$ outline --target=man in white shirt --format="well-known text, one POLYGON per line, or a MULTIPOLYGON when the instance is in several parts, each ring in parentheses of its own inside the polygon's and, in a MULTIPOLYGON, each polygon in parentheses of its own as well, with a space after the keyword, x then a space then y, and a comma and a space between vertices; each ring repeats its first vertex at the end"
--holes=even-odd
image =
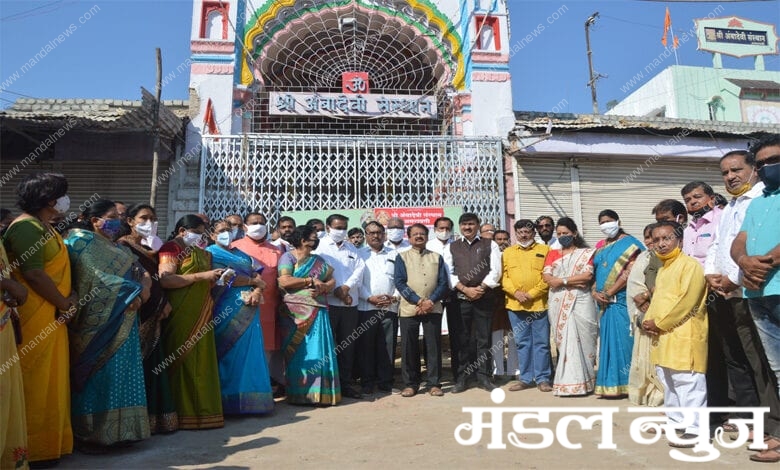
POLYGON ((717 328, 723 349, 730 387, 734 393, 736 407, 769 407, 770 411, 765 417, 765 430, 769 435, 780 436, 780 399, 771 380, 771 372, 746 300, 742 295, 740 270, 730 255, 731 246, 739 232, 748 206, 753 199, 762 195, 764 184, 758 180, 753 156, 745 151, 731 151, 720 159, 720 168, 726 189, 733 197, 721 214, 715 239, 708 249, 704 266, 705 274, 710 290, 708 301, 708 310, 710 329, 717 328))
POLYGON ((326 221, 327 235, 322 239, 315 253, 321 256, 334 270, 335 288, 327 297, 331 327, 336 345, 342 396, 352 398, 362 398, 361 393, 352 386, 352 369, 355 357, 355 333, 358 327, 359 318, 358 311, 359 290, 363 277, 365 265, 354 246, 347 239, 348 218, 340 214, 331 214, 326 221))
MULTIPOLYGON (((458 377, 460 346, 460 334, 462 330, 462 320, 460 316, 460 311, 455 307, 451 307, 456 299, 456 293, 452 289, 449 296, 443 301, 443 305, 445 312, 442 329, 446 329, 449 339, 451 362, 451 371, 453 378, 453 382, 457 382, 458 377)), ((426 249, 441 255, 448 272, 452 271, 451 266, 447 264, 447 260, 443 256, 445 250, 453 241, 453 233, 454 223, 449 217, 439 217, 434 222, 434 237, 429 240, 426 245, 426 249)))
POLYGON ((358 306, 360 324, 365 326, 365 330, 358 339, 357 348, 357 359, 363 394, 371 394, 375 386, 383 392, 391 392, 393 383, 395 340, 398 326, 398 297, 395 291, 394 280, 395 252, 384 245, 385 229, 379 222, 373 221, 367 223, 365 229, 366 245, 358 251, 365 265, 358 306))
POLYGON ((388 220, 387 224, 386 235, 387 240, 384 245, 397 252, 405 251, 411 248, 411 246, 408 240, 404 239, 405 229, 405 221, 398 217, 393 217, 388 220))

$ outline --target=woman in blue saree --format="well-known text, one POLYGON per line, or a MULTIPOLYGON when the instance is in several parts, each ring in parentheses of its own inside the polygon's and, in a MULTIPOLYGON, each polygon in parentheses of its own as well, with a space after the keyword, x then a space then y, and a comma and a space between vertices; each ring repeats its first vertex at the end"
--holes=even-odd
POLYGON ((150 434, 139 335, 139 322, 136 314, 149 290, 132 278, 143 278, 143 273, 133 272, 141 269, 130 251, 113 243, 120 230, 120 222, 113 202, 101 198, 84 211, 80 228, 71 228, 66 239, 73 275, 73 285, 79 299, 77 311, 68 326, 71 359, 72 423, 74 437, 81 449, 89 449, 94 446, 106 446, 146 439, 150 434))
POLYGON ((211 236, 215 243, 206 249, 212 256, 212 267, 235 270, 235 277, 220 283, 211 290, 215 305, 213 313, 215 338, 219 371, 223 412, 227 414, 264 414, 272 411, 274 406, 269 372, 265 358, 263 338, 260 322, 260 306, 265 282, 256 274, 260 264, 238 249, 230 249, 231 227, 227 221, 216 221, 212 227, 211 236))
POLYGON ((298 226, 289 238, 293 249, 283 255, 279 263, 279 286, 284 292, 282 310, 294 324, 282 345, 287 365, 287 402, 291 404, 336 405, 341 399, 338 365, 336 358, 336 349, 328 315, 326 293, 334 288, 333 269, 320 257, 311 253, 319 243, 316 231, 308 226, 298 226))
POLYGON ((592 291, 592 296, 599 306, 601 314, 599 333, 600 343, 598 368, 594 393, 602 397, 619 398, 627 396, 629 391, 629 378, 633 341, 626 301, 626 287, 631 264, 644 248, 641 242, 634 237, 625 233, 620 227, 618 214, 611 210, 604 210, 599 215, 600 230, 607 237, 596 245, 597 251, 593 259, 595 274, 595 284, 592 291))

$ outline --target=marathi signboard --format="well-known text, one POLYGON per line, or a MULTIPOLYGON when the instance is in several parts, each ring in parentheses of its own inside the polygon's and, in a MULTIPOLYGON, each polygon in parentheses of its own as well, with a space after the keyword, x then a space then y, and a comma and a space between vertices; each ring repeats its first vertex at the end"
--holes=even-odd
POLYGON ((437 118, 437 110, 435 97, 420 95, 385 95, 322 93, 295 93, 269 92, 269 114, 274 115, 287 115, 357 117, 374 117, 381 116, 407 118, 437 118))
POLYGON ((773 54, 778 54, 777 46, 778 38, 775 25, 753 21, 747 19, 735 17, 725 17, 727 18, 701 19, 695 21, 699 45, 698 49, 706 51, 739 57, 773 54))

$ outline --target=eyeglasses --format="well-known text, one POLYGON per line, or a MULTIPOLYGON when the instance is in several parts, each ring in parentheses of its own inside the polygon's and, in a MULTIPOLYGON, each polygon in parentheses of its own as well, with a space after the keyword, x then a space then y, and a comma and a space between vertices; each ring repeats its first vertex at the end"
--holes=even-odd
POLYGON ((755 162, 755 166, 757 170, 762 168, 767 165, 770 165, 780 163, 780 155, 773 155, 763 160, 755 162))
POLYGON ((495 231, 496 230, 482 230, 481 233, 493 233, 494 235, 495 231))

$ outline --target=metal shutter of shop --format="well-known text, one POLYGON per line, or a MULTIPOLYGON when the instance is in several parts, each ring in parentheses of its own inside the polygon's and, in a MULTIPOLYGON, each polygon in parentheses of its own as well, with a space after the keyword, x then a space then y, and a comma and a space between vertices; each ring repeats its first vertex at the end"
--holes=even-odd
POLYGON ((563 216, 573 216, 572 203, 571 165, 567 160, 559 159, 531 159, 521 158, 518 165, 518 185, 520 192, 520 207, 515 216, 515 220, 524 218, 535 220, 538 216, 545 215, 551 216, 556 220, 563 216))
POLYGON ((603 237, 598 227, 598 213, 605 209, 612 209, 620 216, 623 230, 641 240, 643 227, 656 221, 651 213, 653 207, 663 199, 675 199, 683 203, 680 191, 684 185, 692 181, 701 180, 711 185, 715 192, 729 197, 724 188, 720 174, 718 160, 696 161, 673 161, 662 159, 647 167, 642 160, 588 160, 579 162, 582 211, 583 221, 583 235, 588 243, 592 246, 603 237), (634 178, 631 182, 624 184, 624 179, 639 168, 644 168, 643 172, 634 178))
MULTIPOLYGON (((141 202, 149 203, 152 168, 151 162, 101 161, 46 161, 39 164, 21 168, 12 179, 0 188, 0 206, 11 209, 16 216, 20 212, 16 205, 16 185, 28 174, 38 172, 51 172, 62 173, 68 179, 69 189, 68 194, 71 201, 71 212, 79 212, 79 206, 91 199, 104 198, 121 201, 129 204, 141 202)), ((167 180, 158 188, 156 210, 159 221, 158 236, 164 240, 167 236, 168 181, 167 180)), ((0 174, 7 175, 18 162, 5 160, 0 163, 0 174)), ((167 169, 167 163, 161 162, 160 168, 167 169)))

